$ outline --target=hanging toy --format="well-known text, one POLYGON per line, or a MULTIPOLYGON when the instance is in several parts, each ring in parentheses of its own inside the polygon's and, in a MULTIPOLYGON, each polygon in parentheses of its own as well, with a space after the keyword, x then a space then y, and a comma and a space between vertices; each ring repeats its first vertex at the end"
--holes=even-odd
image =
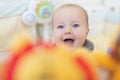
POLYGON ((52 3, 53 2, 51 2, 47 0, 32 0, 29 6, 27 11, 23 14, 23 22, 26 24, 31 25, 35 23, 41 23, 41 24, 50 22, 52 11, 53 13, 53 7, 54 7, 52 3))
POLYGON ((54 6, 52 2, 48 0, 32 0, 29 6, 27 11, 23 14, 22 19, 23 17, 23 22, 28 25, 31 26, 33 34, 34 34, 36 40, 39 36, 38 37, 39 33, 38 35, 39 32, 40 34, 39 29, 36 25, 37 24, 41 24, 43 28, 42 32, 44 35, 43 36, 43 40, 47 42, 51 39, 48 38, 50 38, 49 34, 50 34, 49 30, 50 24, 52 20, 51 21, 51 17, 53 10, 54 6))

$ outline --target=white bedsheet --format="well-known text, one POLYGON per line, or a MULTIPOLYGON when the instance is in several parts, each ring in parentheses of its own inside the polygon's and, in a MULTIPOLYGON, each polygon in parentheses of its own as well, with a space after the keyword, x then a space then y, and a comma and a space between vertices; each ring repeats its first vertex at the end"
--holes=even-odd
POLYGON ((31 0, 0 0, 0 18, 3 17, 13 16, 16 15, 20 14, 26 10, 30 1, 31 0))

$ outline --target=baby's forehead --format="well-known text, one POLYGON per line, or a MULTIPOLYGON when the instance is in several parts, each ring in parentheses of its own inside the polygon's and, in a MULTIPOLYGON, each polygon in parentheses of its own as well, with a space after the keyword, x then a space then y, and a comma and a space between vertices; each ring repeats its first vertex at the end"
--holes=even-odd
POLYGON ((85 21, 87 24, 88 27, 88 16, 86 10, 85 12, 85 8, 84 10, 81 6, 73 4, 66 4, 56 9, 52 17, 53 17, 53 21, 56 16, 61 16, 58 14, 60 14, 64 15, 69 9, 69 13, 70 11, 73 12, 73 11, 76 12, 85 19, 85 21))

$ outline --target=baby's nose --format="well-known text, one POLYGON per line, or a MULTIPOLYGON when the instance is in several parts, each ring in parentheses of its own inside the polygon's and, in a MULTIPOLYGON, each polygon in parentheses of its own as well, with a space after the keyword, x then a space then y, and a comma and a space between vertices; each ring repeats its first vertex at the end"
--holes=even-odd
POLYGON ((72 33, 72 29, 69 27, 68 26, 65 30, 65 34, 71 34, 72 33))

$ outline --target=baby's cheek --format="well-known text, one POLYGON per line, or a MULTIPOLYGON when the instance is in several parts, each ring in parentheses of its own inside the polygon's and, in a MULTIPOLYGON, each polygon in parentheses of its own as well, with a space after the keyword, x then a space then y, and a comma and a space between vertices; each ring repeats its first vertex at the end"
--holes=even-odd
POLYGON ((81 46, 83 45, 86 38, 86 35, 78 35, 77 38, 77 45, 78 43, 80 47, 81 46))
POLYGON ((82 40, 86 39, 87 35, 86 34, 82 32, 78 32, 78 34, 76 31, 76 38, 80 40, 82 40))

